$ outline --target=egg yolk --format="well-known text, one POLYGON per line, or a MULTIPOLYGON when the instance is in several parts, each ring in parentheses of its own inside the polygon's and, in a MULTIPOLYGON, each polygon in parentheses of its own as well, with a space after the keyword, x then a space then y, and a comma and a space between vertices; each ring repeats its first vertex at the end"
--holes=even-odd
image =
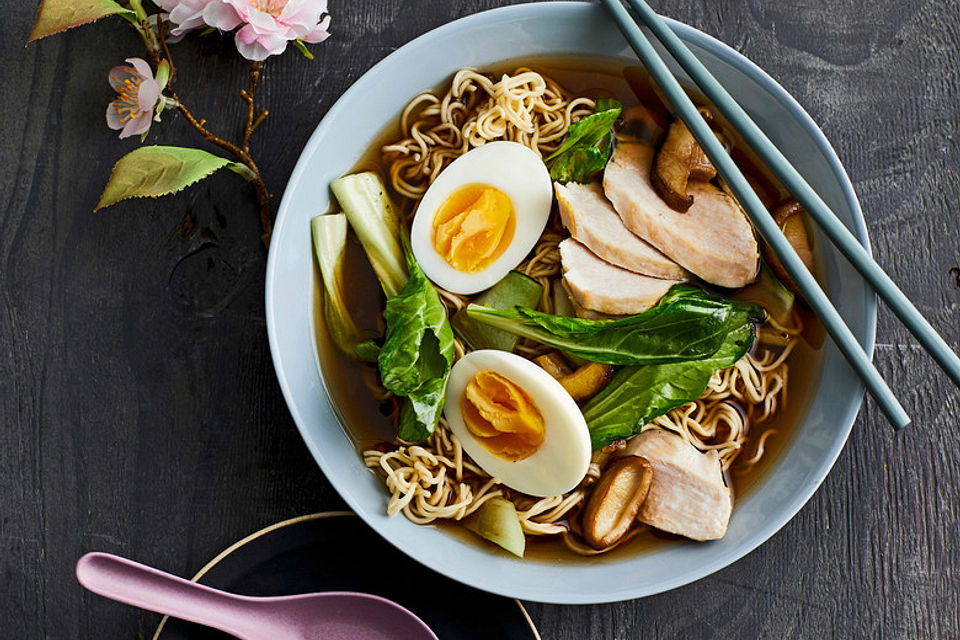
POLYGON ((480 184, 462 186, 452 193, 438 210, 433 221, 434 236, 433 240, 434 248, 450 266, 459 271, 470 273, 485 269, 503 253, 512 240, 516 224, 513 204, 508 196, 494 187, 480 184))
POLYGON ((480 371, 467 384, 461 402, 461 411, 467 429, 486 450, 499 458, 510 461, 520 461, 534 454, 543 443, 545 432, 544 420, 537 406, 524 389, 508 378, 494 371, 480 371))

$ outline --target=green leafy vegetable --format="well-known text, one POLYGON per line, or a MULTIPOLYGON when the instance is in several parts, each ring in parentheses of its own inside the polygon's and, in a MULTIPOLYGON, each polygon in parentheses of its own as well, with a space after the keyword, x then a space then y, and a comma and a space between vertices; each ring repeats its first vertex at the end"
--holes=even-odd
POLYGON ((386 335, 377 360, 382 382, 387 389, 402 399, 399 417, 398 437, 410 443, 425 440, 434 430, 439 420, 445 396, 446 383, 454 355, 453 333, 444 308, 436 291, 420 269, 401 230, 401 221, 379 176, 372 171, 343 177, 331 183, 331 188, 341 205, 346 217, 361 243, 387 297, 384 315, 386 335))
POLYGON ((384 386, 394 394, 405 398, 400 411, 399 437, 409 443, 425 440, 434 430, 439 420, 445 396, 446 383, 454 355, 453 333, 445 309, 436 291, 421 270, 410 250, 407 241, 403 237, 403 246, 409 278, 398 294, 387 299, 384 317, 387 328, 385 341, 378 360, 379 369, 384 386))
POLYGON ((748 352, 754 341, 754 324, 758 318, 748 309, 737 309, 728 321, 728 331, 720 349, 708 358, 696 361, 644 366, 625 367, 617 371, 610 383, 598 394, 583 405, 582 410, 589 429, 593 448, 598 449, 614 441, 639 433, 647 423, 673 409, 693 401, 701 396, 714 372, 733 365, 748 352))
POLYGON ((523 557, 525 549, 525 536, 514 504, 505 498, 495 497, 483 503, 479 509, 465 520, 463 524, 468 529, 519 557, 523 557))
POLYGON ((43 0, 40 4, 34 26, 28 39, 28 43, 38 39, 89 23, 110 15, 118 15, 136 24, 137 19, 135 12, 111 0, 43 0))
POLYGON ((569 126, 567 139, 558 149, 545 160, 552 179, 562 182, 587 182, 595 174, 602 170, 609 159, 612 147, 613 127, 622 110, 622 106, 617 100, 602 98, 596 101, 594 114, 569 126))
MULTIPOLYGON (((563 280, 554 280, 552 284, 552 288, 554 311, 555 315, 567 317, 576 317, 576 310, 568 292, 562 281, 563 280)), ((565 357, 571 364, 577 368, 582 367, 590 362, 585 359, 569 353, 564 353, 565 357)))
POLYGON ((331 188, 362 245, 387 297, 392 298, 400 292, 407 280, 407 272, 404 266, 404 254, 400 245, 401 226, 400 219, 379 176, 371 171, 342 177, 332 183, 331 188))
MULTIPOLYGON (((539 301, 543 287, 539 282, 517 271, 511 271, 500 281, 477 298, 475 303, 495 309, 507 309, 515 306, 534 307, 539 301)), ((451 323, 456 333, 473 349, 495 349, 512 352, 515 348, 519 338, 514 334, 494 328, 470 318, 463 308, 453 316, 451 323)))
POLYGON ((780 324, 786 324, 790 319, 795 302, 795 296, 776 276, 771 268, 765 263, 761 263, 759 274, 756 281, 738 291, 735 295, 736 299, 758 304, 766 310, 767 314, 780 324))
POLYGON ((143 146, 125 155, 116 163, 98 204, 96 210, 109 206, 124 199, 136 197, 156 197, 175 193, 225 167, 240 173, 248 169, 237 163, 200 149, 170 146, 143 146))
POLYGON ((323 311, 327 329, 334 343, 347 355, 358 360, 376 362, 380 349, 373 341, 366 338, 357 326, 346 307, 343 294, 343 263, 347 239, 347 220, 343 214, 327 214, 313 218, 311 225, 315 252, 320 270, 324 289, 323 311))
POLYGON ((552 292, 553 304, 555 315, 567 317, 572 317, 576 315, 575 309, 568 293, 562 281, 558 279, 553 281, 552 286, 552 292))
POLYGON ((497 310, 472 304, 467 307, 468 316, 488 325, 592 361, 617 365, 641 365, 698 360, 712 355, 720 348, 730 330, 728 324, 732 314, 740 311, 757 321, 763 318, 763 309, 751 304, 722 299, 694 287, 678 285, 672 288, 655 307, 641 314, 615 320, 594 320, 551 315, 520 307, 508 310, 497 310))

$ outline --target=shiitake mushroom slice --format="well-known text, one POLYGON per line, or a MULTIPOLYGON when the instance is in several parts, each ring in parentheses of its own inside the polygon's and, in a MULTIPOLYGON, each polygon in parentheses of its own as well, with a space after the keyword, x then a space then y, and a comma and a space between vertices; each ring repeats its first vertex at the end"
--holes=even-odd
MULTIPOLYGON (((805 209, 795 200, 791 199, 781 204, 772 211, 771 215, 803 263, 812 274, 813 264, 813 258, 812 249, 804 217, 805 209)), ((782 265, 778 258, 767 244, 763 243, 762 249, 767 263, 781 282, 795 294, 802 295, 782 265)))
POLYGON ((584 401, 595 395, 604 388, 613 376, 614 368, 608 364, 593 362, 588 362, 574 371, 558 379, 561 384, 576 402, 584 401))
POLYGON ((627 533, 648 493, 653 475, 652 465, 644 458, 637 456, 626 456, 611 463, 596 484, 582 513, 581 528, 585 541, 597 550, 605 549, 615 544, 627 533))
POLYGON ((704 181, 712 179, 716 174, 716 170, 685 124, 681 120, 676 120, 670 125, 665 139, 655 157, 651 180, 653 186, 664 201, 673 209, 680 212, 686 212, 693 203, 693 196, 687 194, 687 184, 691 179, 704 181))
POLYGON ((560 383, 576 402, 581 402, 588 399, 603 389, 613 376, 614 369, 611 365, 593 362, 586 362, 575 370, 571 370, 564 357, 557 350, 534 358, 534 362, 542 368, 560 383))
POLYGON ((534 362, 542 368, 554 378, 558 380, 572 373, 572 370, 563 357, 558 351, 553 351, 534 358, 534 362))

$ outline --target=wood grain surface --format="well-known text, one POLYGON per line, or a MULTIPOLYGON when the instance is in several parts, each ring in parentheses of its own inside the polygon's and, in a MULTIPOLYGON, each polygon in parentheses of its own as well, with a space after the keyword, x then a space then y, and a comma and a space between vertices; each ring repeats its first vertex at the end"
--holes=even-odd
MULTIPOLYGON (((253 192, 227 171, 172 198, 123 204, 91 213, 113 161, 137 144, 105 129, 102 112, 111 96, 106 70, 142 49, 129 27, 114 19, 23 47, 34 16, 33 2, 8 4, 0 28, 2 55, 0 219, 0 638, 148 638, 160 618, 83 592, 72 577, 75 560, 88 549, 116 552, 182 575, 190 575, 230 542, 269 523, 304 513, 343 506, 308 454, 281 399, 267 347, 263 301, 264 250, 260 247, 253 192)), ((916 422, 897 437, 868 401, 838 462, 810 503, 771 540, 739 562, 695 584, 644 600, 599 606, 529 606, 545 640, 664 638, 960 638, 960 395, 885 309, 880 318, 876 361, 916 422)), ((806 107, 836 148, 858 190, 878 260, 955 348, 960 340, 960 284, 950 270, 960 264, 960 6, 952 0, 656 0, 655 8, 720 38, 762 65, 806 107)), ((273 113, 254 138, 254 150, 271 190, 279 196, 307 137, 334 100, 372 64, 413 37, 459 16, 506 3, 495 0, 331 0, 333 36, 310 62, 293 52, 266 63, 260 99, 273 113)), ((175 47, 180 96, 215 129, 237 137, 245 72, 227 41, 211 36, 175 47)), ((149 143, 198 144, 192 131, 172 112, 148 136, 149 143)))

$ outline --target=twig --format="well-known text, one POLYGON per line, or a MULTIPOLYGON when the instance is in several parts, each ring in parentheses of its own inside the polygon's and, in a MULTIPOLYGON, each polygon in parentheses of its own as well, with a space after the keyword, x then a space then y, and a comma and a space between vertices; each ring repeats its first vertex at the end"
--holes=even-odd
POLYGON ((237 159, 246 164, 245 157, 250 157, 241 148, 234 144, 215 135, 205 127, 205 120, 197 120, 185 105, 184 105, 175 92, 170 92, 171 98, 177 101, 177 109, 192 127, 201 134, 204 138, 208 142, 229 152, 234 155, 237 159))
POLYGON ((169 23, 160 17, 160 14, 157 15, 158 31, 158 36, 163 52, 163 54, 169 64, 170 72, 170 77, 168 84, 172 82, 176 70, 172 58, 166 38, 168 33, 169 23))
POLYGON ((240 95, 247 105, 247 113, 242 142, 242 148, 249 153, 249 143, 251 135, 253 131, 254 115, 254 100, 260 73, 262 62, 258 61, 251 61, 249 75, 249 87, 246 91, 241 90, 240 95))
MULTIPOLYGON (((251 60, 248 89, 240 91, 241 98, 247 105, 242 141, 240 146, 219 137, 206 128, 206 120, 196 118, 183 103, 175 91, 169 88, 169 95, 174 100, 178 110, 187 121, 207 142, 228 152, 251 171, 254 177, 251 181, 257 196, 262 234, 261 239, 265 246, 269 246, 269 242, 272 231, 272 221, 270 207, 270 194, 260 172, 249 151, 251 134, 267 116, 269 111, 264 110, 254 119, 254 100, 262 62, 251 60)), ((156 32, 147 20, 142 23, 144 41, 156 67, 165 59, 170 66, 171 80, 174 68, 165 36, 165 22, 159 19, 156 32)))
MULTIPOLYGON (((162 59, 162 53, 159 42, 159 37, 157 32, 146 18, 145 13, 141 22, 139 31, 144 41, 145 45, 153 60, 155 66, 159 66, 159 64, 162 59)), ((158 16, 158 26, 161 21, 158 16)))
POLYGON ((259 213, 262 231, 261 240, 269 247, 269 241, 272 230, 272 221, 270 213, 269 192, 258 168, 248 151, 215 135, 207 129, 202 122, 198 121, 180 100, 175 93, 171 93, 171 97, 178 101, 178 109, 190 125, 202 135, 209 143, 219 147, 233 154, 236 159, 250 169, 256 177, 251 182, 255 189, 260 209, 259 213))
POLYGON ((264 108, 258 116, 253 123, 251 131, 255 131, 269 115, 269 111, 264 108))

